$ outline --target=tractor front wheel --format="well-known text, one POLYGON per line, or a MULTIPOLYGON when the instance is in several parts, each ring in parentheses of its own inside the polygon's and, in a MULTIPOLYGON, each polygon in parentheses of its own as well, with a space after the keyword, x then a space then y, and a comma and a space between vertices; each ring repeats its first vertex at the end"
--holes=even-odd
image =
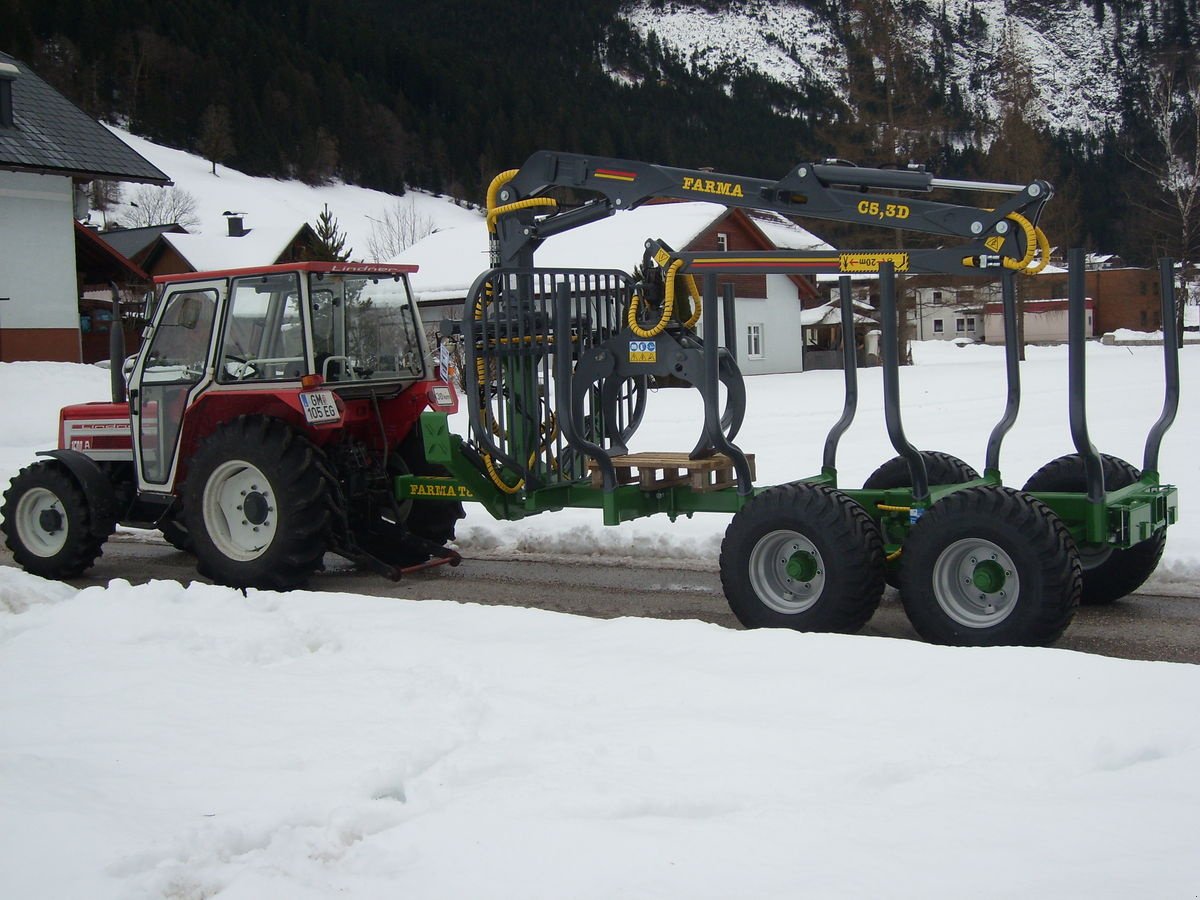
MULTIPOLYGON (((1133 547, 1121 549, 1105 544, 1083 543, 1078 546, 1083 572, 1083 591, 1081 601, 1084 605, 1107 605, 1127 595, 1142 585, 1157 568, 1165 546, 1166 532, 1164 527, 1133 547)), ((1085 493, 1088 488, 1084 460, 1079 454, 1070 454, 1051 461, 1032 475, 1023 488, 1026 492, 1068 492, 1085 493)), ((1105 454, 1101 456, 1106 491, 1113 491, 1137 482, 1142 475, 1138 469, 1122 459, 1105 454)))
POLYGON ((799 483, 775 487, 753 498, 735 515, 726 532, 721 548, 720 565, 722 585, 731 609, 744 627, 787 627, 799 631, 854 632, 861 628, 875 611, 883 590, 883 551, 878 529, 863 509, 846 495, 827 486, 799 483))
POLYGON ((192 541, 200 573, 223 585, 283 590, 299 586, 320 566, 328 541, 331 511, 330 485, 319 463, 319 453, 307 439, 279 420, 258 416, 243 416, 213 431, 193 457, 184 491, 185 526, 192 541))
POLYGON ((86 495, 69 472, 57 462, 43 460, 20 471, 5 494, 0 513, 3 517, 2 527, 8 548, 13 552, 14 560, 27 571, 46 578, 63 579, 77 576, 90 567, 101 554, 103 544, 108 535, 97 533, 95 517, 86 495))
POLYGON ((912 528, 906 540, 900 568, 901 597, 910 622, 922 637, 934 643, 971 646, 1020 645, 1048 645, 1058 638, 1070 623, 1079 601, 1082 581, 1078 554, 1066 526, 1046 505, 1030 496, 1002 486, 979 486, 952 493, 930 507, 912 528))

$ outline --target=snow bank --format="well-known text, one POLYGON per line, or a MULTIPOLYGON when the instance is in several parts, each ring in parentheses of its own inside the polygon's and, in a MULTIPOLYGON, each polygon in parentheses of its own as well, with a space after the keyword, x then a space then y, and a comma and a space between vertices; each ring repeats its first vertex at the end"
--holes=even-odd
POLYGON ((896 640, 727 630, 696 622, 585 619, 542 611, 299 592, 286 595, 166 582, 74 590, 0 567, 0 596, 39 596, 18 614, 0 607, 1 734, 0 894, 12 897, 489 897, 1012 897, 1191 896, 1200 878, 1193 837, 1200 825, 1200 720, 1188 713, 1200 688, 1200 667, 1136 663, 1053 650, 940 648, 896 640))

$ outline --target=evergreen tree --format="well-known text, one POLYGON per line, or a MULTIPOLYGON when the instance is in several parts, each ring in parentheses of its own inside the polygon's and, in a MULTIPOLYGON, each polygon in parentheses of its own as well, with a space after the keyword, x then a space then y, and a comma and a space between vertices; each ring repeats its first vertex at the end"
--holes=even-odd
POLYGON ((347 236, 340 228, 337 220, 332 213, 327 203, 319 215, 314 229, 319 243, 314 249, 313 258, 318 260, 339 261, 346 261, 350 259, 353 251, 345 248, 347 236))

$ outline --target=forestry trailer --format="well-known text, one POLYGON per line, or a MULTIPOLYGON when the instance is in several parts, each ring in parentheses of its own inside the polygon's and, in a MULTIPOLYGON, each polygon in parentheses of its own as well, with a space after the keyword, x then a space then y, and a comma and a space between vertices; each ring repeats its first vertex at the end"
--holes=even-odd
POLYGON ((557 152, 537 152, 519 169, 497 175, 487 195, 493 266, 475 280, 459 322, 441 325, 464 352, 468 436, 451 433, 448 416, 459 409, 454 385, 433 372, 406 266, 316 262, 160 277, 150 327, 126 381, 114 349, 114 400, 63 409, 58 448, 16 475, 3 501, 3 531, 19 565, 46 577, 73 578, 93 563, 117 524, 159 528, 174 545, 195 554, 201 574, 228 586, 285 589, 300 585, 332 551, 391 576, 461 559, 448 545, 465 501, 480 503, 497 519, 514 519, 570 507, 596 508, 609 525, 651 515, 731 514, 721 550, 719 574, 731 609, 745 626, 853 632, 871 618, 887 581, 898 587, 915 630, 930 641, 970 645, 1051 644, 1067 627, 1078 603, 1108 603, 1134 590, 1153 572, 1177 512, 1177 491, 1159 482, 1158 449, 1177 409, 1179 384, 1170 260, 1161 262, 1166 391, 1163 411, 1148 435, 1142 469, 1096 451, 1088 437, 1085 408, 1083 257, 1070 253, 1069 411, 1076 453, 1048 462, 1019 490, 1004 485, 999 466, 1001 442, 1017 416, 1020 396, 1014 278, 1045 266, 1050 248, 1037 223, 1053 189, 1038 179, 1024 185, 939 179, 921 170, 802 163, 777 182, 557 152), (746 389, 738 365, 732 277, 749 273, 840 275, 845 410, 826 438, 820 472, 777 486, 755 486, 753 460, 735 442, 745 411, 746 389), (900 412, 896 285, 902 276, 928 272, 1000 281, 1006 334, 1007 405, 987 442, 983 474, 944 452, 916 449, 905 437, 900 412), (710 201, 797 216, 923 232, 948 239, 933 249, 840 251, 677 252, 659 240, 647 240, 637 277, 618 270, 537 268, 534 253, 546 238, 660 198, 710 201), (855 416, 858 392, 850 274, 879 278, 885 420, 895 454, 856 489, 837 483, 837 444, 855 416), (628 452, 653 388, 696 388, 704 410, 694 445, 663 452, 628 452), (926 196, 935 191, 996 194, 994 209, 926 196))

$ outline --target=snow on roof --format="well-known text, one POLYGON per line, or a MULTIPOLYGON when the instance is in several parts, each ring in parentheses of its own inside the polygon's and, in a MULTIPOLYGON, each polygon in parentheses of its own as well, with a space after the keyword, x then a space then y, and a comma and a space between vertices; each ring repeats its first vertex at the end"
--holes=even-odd
MULTIPOLYGON (((801 310, 801 323, 803 327, 808 327, 820 325, 841 325, 841 319, 840 302, 832 301, 817 307, 801 310)), ((878 324, 873 317, 855 313, 853 321, 857 324, 878 324)))
MULTIPOLYGON (((631 211, 619 212, 603 220, 549 238, 536 252, 536 265, 549 268, 595 268, 628 271, 641 263, 645 240, 655 238, 680 251, 728 210, 720 204, 701 202, 648 204, 631 211)), ((421 270, 412 277, 413 289, 423 301, 461 299, 477 276, 489 267, 486 226, 482 223, 443 230, 426 237, 394 258, 392 262, 418 264, 421 270)), ((756 211, 751 218, 770 240, 783 249, 812 249, 829 247, 823 241, 781 216, 756 211)))
POLYGON ((198 271, 229 269, 275 264, 305 225, 294 227, 256 227, 248 229, 243 235, 234 237, 227 234, 203 234, 163 233, 162 239, 166 241, 198 271))

